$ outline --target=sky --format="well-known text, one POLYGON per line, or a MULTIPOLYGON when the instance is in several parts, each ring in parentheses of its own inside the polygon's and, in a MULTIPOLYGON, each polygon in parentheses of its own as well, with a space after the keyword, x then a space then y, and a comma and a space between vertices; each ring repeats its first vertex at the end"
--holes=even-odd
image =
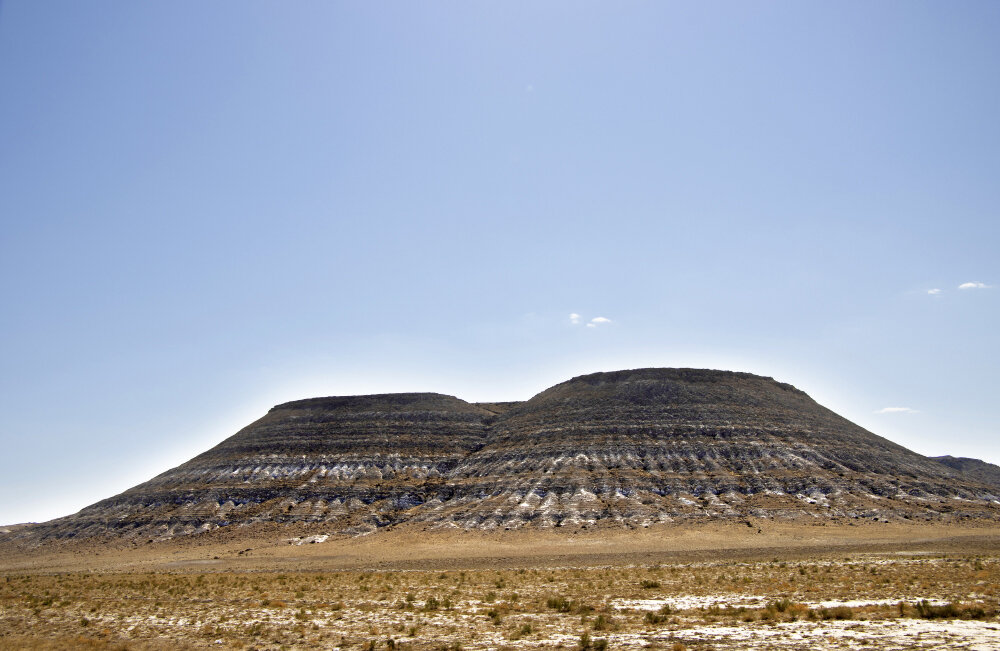
POLYGON ((431 390, 473 401, 518 400, 583 373, 642 367, 696 367, 750 371, 790 383, 861 426, 925 455, 971 456, 1000 464, 1000 83, 1000 2, 775 2, 93 2, 6 0, 0 11, 0 523, 48 520, 120 492, 206 450, 284 401, 319 396, 431 390))

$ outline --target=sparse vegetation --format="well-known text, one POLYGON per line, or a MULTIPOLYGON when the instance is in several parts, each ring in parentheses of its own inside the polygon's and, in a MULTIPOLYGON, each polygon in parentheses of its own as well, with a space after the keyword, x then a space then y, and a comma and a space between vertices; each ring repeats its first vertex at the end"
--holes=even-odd
MULTIPOLYGON (((502 648, 521 644, 601 650, 631 645, 636 638, 660 648, 723 649, 751 647, 746 638, 775 624, 820 628, 846 624, 860 635, 871 624, 893 620, 926 620, 926 625, 946 626, 950 619, 980 620, 996 628, 1000 593, 1000 562, 993 557, 938 556, 909 558, 875 557, 767 562, 727 561, 657 566, 648 571, 656 578, 641 580, 615 567, 550 569, 377 572, 220 573, 5 574, 0 583, 0 646, 15 648, 142 648, 163 637, 227 648, 341 648, 402 651, 502 648), (746 630, 744 642, 711 631, 746 630), (982 597, 971 599, 970 581, 982 597), (38 647, 32 640, 46 639, 50 647, 38 647), (651 596, 647 581, 658 583, 651 596)), ((768 638, 767 644, 781 649, 783 644, 768 638)))
POLYGON ((564 597, 562 596, 554 596, 547 599, 546 604, 548 608, 561 612, 570 612, 572 609, 572 602, 564 597))
POLYGON ((852 608, 845 606, 836 606, 838 607, 826 608, 821 608, 817 611, 819 619, 828 620, 848 620, 854 618, 854 611, 852 608))

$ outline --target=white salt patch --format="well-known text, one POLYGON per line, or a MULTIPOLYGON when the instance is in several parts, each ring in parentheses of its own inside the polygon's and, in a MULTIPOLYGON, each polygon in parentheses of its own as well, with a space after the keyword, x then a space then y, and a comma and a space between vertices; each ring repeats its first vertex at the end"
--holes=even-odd
MULTIPOLYGON (((803 602, 806 606, 817 608, 830 608, 846 606, 852 608, 871 606, 876 606, 895 605, 902 601, 912 605, 923 599, 901 598, 896 599, 853 600, 839 601, 835 600, 815 602, 803 602)), ((949 602, 937 599, 927 599, 929 604, 937 606, 943 605, 949 602)))
POLYGON ((711 625, 673 631, 669 635, 703 641, 746 642, 749 647, 764 643, 769 648, 807 649, 837 648, 856 645, 879 648, 962 648, 977 651, 996 651, 1000 646, 1000 627, 992 622, 957 620, 950 621, 909 619, 895 619, 878 621, 831 621, 815 622, 801 621, 763 626, 719 626, 711 625))
MULTIPOLYGON (((699 596, 691 595, 653 599, 615 599, 610 602, 612 607, 621 610, 633 610, 656 611, 666 605, 675 610, 701 609, 716 606, 723 608, 763 608, 773 599, 765 596, 729 593, 729 594, 703 595, 699 596)), ((816 602, 806 601, 798 602, 810 608, 831 608, 844 606, 854 608, 858 607, 895 605, 902 601, 912 605, 922 600, 905 597, 890 599, 852 600, 829 600, 816 602)), ((927 599, 929 604, 939 606, 948 602, 938 599, 927 599)))
POLYGON ((304 537, 298 537, 287 539, 286 540, 296 545, 299 545, 315 543, 322 543, 329 539, 329 535, 325 534, 320 535, 316 535, 304 537))
POLYGON ((706 608, 713 606, 726 607, 763 607, 766 603, 766 597, 751 595, 729 594, 699 596, 689 595, 658 599, 616 599, 611 601, 612 607, 621 610, 627 609, 655 611, 666 605, 675 610, 706 608))

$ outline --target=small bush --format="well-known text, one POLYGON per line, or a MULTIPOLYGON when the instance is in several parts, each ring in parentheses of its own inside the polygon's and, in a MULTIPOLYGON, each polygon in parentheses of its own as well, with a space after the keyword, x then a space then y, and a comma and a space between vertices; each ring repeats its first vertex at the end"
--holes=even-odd
POLYGON ((603 631, 611 629, 613 625, 613 621, 610 617, 606 617, 604 614, 600 614, 594 621, 592 626, 593 630, 598 631, 603 631))
POLYGON ((668 616, 649 611, 645 613, 644 621, 649 624, 656 625, 660 624, 664 622, 668 619, 668 616))
POLYGON ((823 608, 818 611, 819 618, 826 620, 847 620, 852 619, 854 614, 852 608, 845 606, 839 606, 831 608, 823 608))
POLYGON ((660 588, 661 584, 656 580, 642 580, 640 584, 641 588, 646 589, 651 589, 660 588))
POLYGON ((805 605, 800 603, 792 603, 787 609, 787 614, 794 620, 808 616, 810 612, 809 608, 805 605))
POLYGON ((930 619, 939 618, 956 618, 961 616, 961 609, 955 604, 950 602, 946 604, 938 606, 932 605, 928 600, 922 600, 915 605, 919 617, 930 619))
POLYGON ((572 602, 564 597, 562 596, 554 596, 547 599, 546 604, 548 608, 561 612, 570 612, 572 609, 572 602))
POLYGON ((963 610, 962 616, 966 618, 975 619, 982 619, 988 616, 986 612, 982 607, 975 606, 971 607, 968 607, 963 610))

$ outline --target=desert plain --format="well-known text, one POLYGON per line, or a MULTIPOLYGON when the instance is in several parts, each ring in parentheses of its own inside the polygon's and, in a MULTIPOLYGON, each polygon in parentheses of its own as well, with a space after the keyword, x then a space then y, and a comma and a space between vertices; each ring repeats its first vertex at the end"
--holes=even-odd
POLYGON ((0 550, 0 647, 15 649, 492 649, 852 649, 1000 649, 1000 525, 992 522, 898 524, 881 522, 800 524, 750 519, 740 522, 652 526, 635 530, 611 527, 483 532, 402 526, 362 536, 328 536, 317 527, 250 527, 161 541, 62 542, 29 549, 7 545, 0 550))

